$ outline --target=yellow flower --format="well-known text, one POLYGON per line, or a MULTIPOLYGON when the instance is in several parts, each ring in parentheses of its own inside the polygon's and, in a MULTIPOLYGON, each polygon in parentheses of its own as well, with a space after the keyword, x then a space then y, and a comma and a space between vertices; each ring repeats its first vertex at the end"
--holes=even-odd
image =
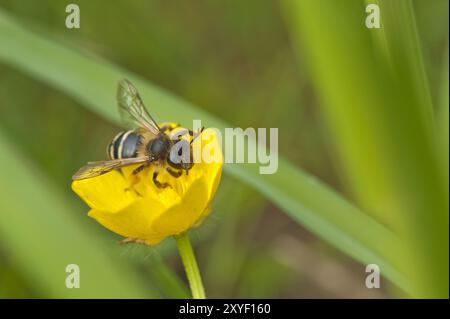
MULTIPOLYGON (((193 144, 194 152, 194 159, 198 160, 195 149, 199 146, 217 160, 203 162, 203 158, 190 169, 188 175, 184 174, 176 179, 164 170, 160 170, 158 181, 168 183, 173 187, 159 188, 154 185, 152 178, 155 167, 151 165, 136 175, 131 174, 139 165, 132 165, 89 179, 77 180, 72 183, 72 190, 85 201, 91 208, 88 215, 110 230, 126 238, 151 245, 159 242, 169 236, 179 234, 199 224, 209 213, 211 200, 214 196, 220 180, 223 163, 223 157, 220 147, 217 134, 214 129, 205 129, 193 144)), ((178 128, 168 133, 170 135, 175 134, 184 128, 178 128)))

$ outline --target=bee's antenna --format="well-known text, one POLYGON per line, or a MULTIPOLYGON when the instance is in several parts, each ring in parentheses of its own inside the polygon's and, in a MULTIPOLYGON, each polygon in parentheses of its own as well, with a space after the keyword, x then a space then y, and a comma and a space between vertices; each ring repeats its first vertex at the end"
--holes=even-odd
POLYGON ((200 136, 204 129, 204 127, 203 127, 197 132, 199 133, 194 134, 194 136, 192 140, 191 139, 190 144, 192 144, 195 139, 199 136, 200 136))

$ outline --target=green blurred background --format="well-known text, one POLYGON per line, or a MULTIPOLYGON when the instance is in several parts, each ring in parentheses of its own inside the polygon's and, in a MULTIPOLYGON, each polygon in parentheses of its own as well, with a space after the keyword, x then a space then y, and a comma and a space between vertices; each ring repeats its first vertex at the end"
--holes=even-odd
MULTIPOLYGON (((224 175, 209 219, 191 234, 208 298, 337 298, 448 297, 448 0, 372 1, 380 4, 383 29, 370 31, 364 27, 365 2, 357 0, 339 1, 114 1, 76 1, 81 11, 81 29, 65 29, 66 1, 0 0, 0 298, 179 297, 189 296, 184 275, 172 238, 155 247, 115 245, 119 238, 86 216, 87 206, 70 191, 71 175, 88 160, 103 159, 107 143, 121 127, 63 89, 73 83, 41 80, 55 67, 51 62, 77 69, 76 60, 62 59, 48 47, 46 65, 36 57, 43 51, 33 52, 34 38, 47 40, 97 62, 98 56, 135 74, 236 127, 279 127, 279 151, 294 169, 316 177, 383 227, 398 235, 398 247, 377 247, 406 279, 402 288, 383 277, 380 290, 365 288, 365 265, 342 252, 332 233, 284 213, 290 205, 276 204, 263 192, 259 192, 238 172, 224 175), (79 263, 81 270, 81 289, 67 289, 64 285, 66 264, 79 263), (16 28, 25 34, 21 37, 10 36, 16 28)), ((159 120, 185 121, 187 115, 164 109, 164 105, 144 99, 159 120)), ((116 111, 114 88, 107 92, 98 90, 100 104, 106 95, 113 103, 102 107, 116 111)), ((93 83, 101 81, 93 72, 84 78, 93 90, 90 99, 96 99, 93 83)), ((354 221, 342 220, 360 231, 363 237, 371 233, 354 221)), ((295 190, 297 181, 288 175, 282 184, 295 190)), ((331 201, 327 210, 337 221, 340 217, 331 201)))

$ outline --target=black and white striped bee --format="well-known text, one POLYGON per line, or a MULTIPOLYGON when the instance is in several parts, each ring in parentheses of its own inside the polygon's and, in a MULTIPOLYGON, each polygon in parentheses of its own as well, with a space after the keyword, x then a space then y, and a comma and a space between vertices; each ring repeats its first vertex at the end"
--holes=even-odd
POLYGON ((157 178, 160 169, 166 169, 173 177, 178 178, 185 172, 187 174, 194 164, 192 158, 192 141, 201 133, 202 129, 196 134, 190 130, 185 130, 178 134, 175 139, 168 136, 166 131, 174 129, 180 125, 167 125, 160 127, 146 109, 136 88, 128 81, 128 80, 124 79, 119 82, 117 94, 117 98, 120 114, 125 121, 137 124, 137 129, 121 132, 115 136, 107 148, 107 153, 110 159, 104 161, 90 162, 78 170, 73 176, 73 180, 78 180, 90 178, 100 175, 125 166, 136 164, 142 164, 133 171, 135 175, 150 165, 156 165, 153 175, 153 181, 156 186, 160 188, 170 187, 169 183, 160 183, 157 178), (186 134, 190 134, 191 138, 190 143, 181 137, 186 134), (188 155, 183 154, 187 150, 188 155), (179 160, 172 160, 175 158, 179 160))

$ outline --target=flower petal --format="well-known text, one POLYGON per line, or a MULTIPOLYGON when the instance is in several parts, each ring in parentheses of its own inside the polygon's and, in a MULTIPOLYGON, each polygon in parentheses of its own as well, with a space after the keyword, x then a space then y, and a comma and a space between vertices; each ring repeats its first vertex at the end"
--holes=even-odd
POLYGON ((202 175, 205 179, 208 185, 208 196, 211 200, 214 196, 221 178, 221 174, 224 160, 222 151, 220 143, 217 132, 213 129, 206 129, 202 134, 202 156, 203 162, 198 164, 198 168, 202 173, 202 175))
POLYGON ((159 234, 165 234, 168 236, 178 234, 185 231, 197 223, 197 222, 208 207, 209 199, 207 195, 208 191, 207 185, 202 178, 192 184, 185 195, 182 202, 170 208, 153 221, 152 229, 159 234))
MULTIPOLYGON (((102 211, 116 212, 131 204, 138 199, 138 195, 134 192, 129 190, 129 183, 120 172, 115 170, 105 174, 92 178, 80 180, 76 180, 72 182, 72 190, 85 201, 91 208, 102 211)), ((134 165, 129 167, 130 169, 134 168, 138 165, 134 165)))
POLYGON ((111 213, 93 209, 88 214, 89 216, 95 219, 106 228, 122 236, 129 238, 145 240, 149 244, 153 244, 158 242, 166 237, 165 232, 155 232, 153 228, 154 219, 160 216, 167 209, 161 203, 147 198, 143 198, 135 202, 119 212, 115 213, 111 213))
MULTIPOLYGON (((205 129, 197 140, 193 142, 194 156, 196 147, 201 146, 202 154, 202 162, 194 164, 187 175, 183 172, 182 176, 175 178, 166 171, 166 167, 160 167, 154 164, 146 168, 137 175, 132 172, 140 165, 135 165, 124 167, 118 171, 114 171, 90 179, 73 181, 72 186, 73 190, 92 208, 88 215, 110 230, 125 237, 144 241, 148 244, 155 244, 169 236, 178 234, 200 224, 210 211, 210 204, 219 184, 223 163, 223 156, 220 143, 219 136, 214 129, 205 129), (159 188, 153 183, 153 173, 158 170, 158 181, 169 183, 171 187, 159 188), (203 162, 203 155, 210 157, 203 162)), ((174 133, 184 128, 177 128, 168 132, 174 133)), ((182 137, 189 139, 189 134, 182 137)))

